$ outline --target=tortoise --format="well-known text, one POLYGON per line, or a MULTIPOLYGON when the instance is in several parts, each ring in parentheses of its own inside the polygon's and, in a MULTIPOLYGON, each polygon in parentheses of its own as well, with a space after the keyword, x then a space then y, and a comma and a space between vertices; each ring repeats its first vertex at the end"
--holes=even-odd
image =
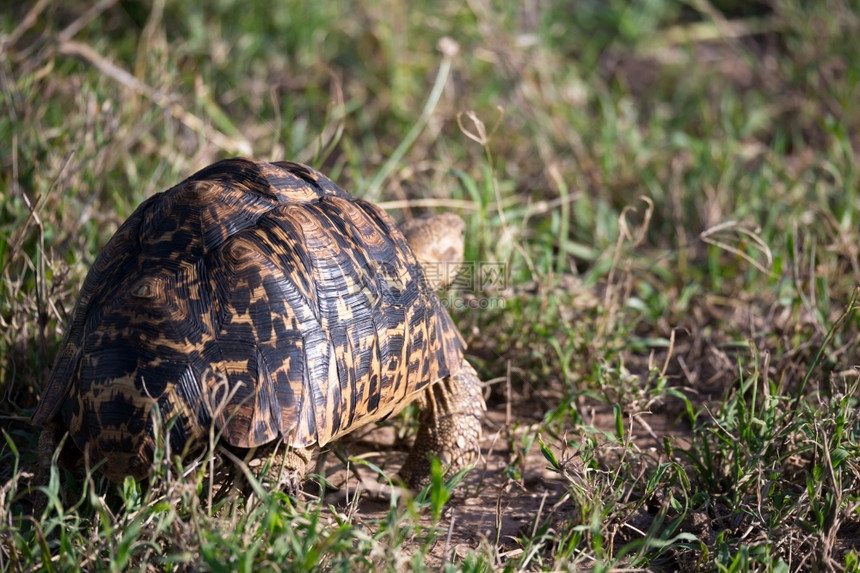
POLYGON ((292 484, 301 484, 314 450, 368 423, 386 419, 416 401, 420 407, 418 435, 399 474, 407 485, 416 488, 428 480, 432 453, 454 472, 475 461, 484 406, 479 377, 464 356, 465 343, 426 276, 439 257, 462 258, 463 222, 453 214, 413 220, 405 227, 410 243, 383 209, 348 194, 320 172, 302 164, 233 158, 213 163, 172 188, 145 200, 119 228, 90 268, 32 423, 44 427, 39 447, 50 452, 60 432, 68 430, 73 444, 112 481, 146 478, 152 471, 159 421, 172 452, 190 452, 206 446, 213 426, 225 446, 241 450, 251 459, 268 444, 287 445, 285 463, 292 484))

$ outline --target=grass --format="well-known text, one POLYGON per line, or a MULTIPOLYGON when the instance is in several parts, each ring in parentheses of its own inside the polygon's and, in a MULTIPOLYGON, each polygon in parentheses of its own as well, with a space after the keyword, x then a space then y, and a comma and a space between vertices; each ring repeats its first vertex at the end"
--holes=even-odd
MULTIPOLYGON (((204 8, 187 2, 106 0, 97 4, 46 0, 0 10, 0 426, 0 570, 117 570, 438 569, 481 571, 531 569, 763 571, 860 569, 859 316, 860 239, 857 208, 860 62, 854 49, 860 14, 853 2, 658 0, 647 2, 437 2, 408 7, 392 0, 347 7, 321 2, 250 3, 218 0, 204 8), (438 476, 425 496, 382 498, 340 485, 346 497, 309 495, 299 501, 261 487, 251 496, 217 495, 204 459, 160 465, 150 483, 111 486, 96 473, 80 476, 56 466, 46 486, 47 508, 33 507, 38 430, 28 424, 87 268, 118 225, 139 202, 218 158, 239 154, 308 162, 357 195, 375 199, 401 219, 428 210, 454 210, 467 219, 467 259, 504 265, 507 274, 449 294, 464 300, 493 299, 504 304, 452 310, 489 391, 484 461, 455 490, 438 476)), ((375 477, 390 473, 411 420, 397 419, 392 444, 367 447, 359 438, 334 448, 354 470, 375 477)), ((331 458, 322 471, 328 478, 345 464, 331 458)))

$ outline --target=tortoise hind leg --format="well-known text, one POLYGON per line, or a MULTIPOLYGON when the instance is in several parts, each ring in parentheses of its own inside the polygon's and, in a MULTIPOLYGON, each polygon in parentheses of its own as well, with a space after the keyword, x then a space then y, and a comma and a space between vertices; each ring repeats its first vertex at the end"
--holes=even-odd
MULTIPOLYGON (((49 487, 52 469, 56 457, 57 469, 65 468, 77 473, 82 469, 84 456, 74 443, 70 436, 66 436, 65 428, 55 421, 46 424, 42 427, 37 444, 38 459, 31 483, 32 487, 33 511, 34 515, 41 515, 47 506, 48 498, 42 491, 36 491, 40 487, 49 487)), ((60 501, 65 505, 69 500, 65 485, 61 480, 58 493, 60 501)))
POLYGON ((32 481, 32 485, 34 489, 32 496, 33 502, 33 516, 41 516, 47 506, 48 500, 47 496, 41 491, 35 491, 39 487, 45 487, 49 486, 51 467, 54 453, 58 443, 58 429, 53 425, 49 425, 42 428, 38 440, 37 450, 38 454, 38 460, 32 481))
POLYGON ((420 413, 420 427, 414 444, 399 474, 401 478, 410 488, 417 489, 428 483, 430 471, 430 461, 428 454, 436 456, 447 469, 447 476, 455 473, 476 460, 479 453, 479 442, 481 435, 481 420, 486 409, 481 390, 481 382, 472 366, 464 359, 460 370, 457 374, 445 378, 430 387, 419 400, 420 413))
POLYGON ((268 476, 275 488, 284 491, 289 495, 296 496, 302 489, 302 485, 309 472, 314 455, 314 449, 287 447, 283 453, 275 456, 273 466, 268 476))
POLYGON ((302 491, 302 485, 308 473, 315 453, 314 449, 286 446, 282 443, 276 443, 257 448, 241 449, 224 446, 219 447, 222 454, 233 463, 232 471, 240 489, 251 490, 243 474, 242 465, 247 466, 254 478, 262 484, 265 489, 272 491, 283 491, 289 495, 295 497, 302 491))

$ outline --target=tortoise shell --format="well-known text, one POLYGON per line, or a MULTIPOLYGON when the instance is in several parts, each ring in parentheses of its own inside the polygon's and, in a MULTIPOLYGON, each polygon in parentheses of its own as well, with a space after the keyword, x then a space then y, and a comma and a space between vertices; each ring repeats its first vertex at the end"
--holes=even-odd
POLYGON ((174 453, 207 440, 212 423, 229 445, 250 449, 279 439, 296 448, 324 444, 363 425, 396 413, 433 383, 460 370, 465 345, 400 231, 384 211, 345 192, 322 174, 306 166, 288 162, 268 163, 232 158, 210 165, 176 186, 143 202, 109 241, 87 275, 67 333, 33 420, 36 424, 62 423, 81 452, 87 450, 108 477, 145 476, 150 472, 159 418, 167 432, 174 453))

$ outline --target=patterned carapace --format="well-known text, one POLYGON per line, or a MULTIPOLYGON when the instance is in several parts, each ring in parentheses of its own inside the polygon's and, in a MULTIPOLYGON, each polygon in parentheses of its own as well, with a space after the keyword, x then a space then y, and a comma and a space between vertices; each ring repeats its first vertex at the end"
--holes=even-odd
POLYGON ((212 422, 228 444, 247 449, 283 438, 291 447, 322 445, 361 426, 399 411, 432 383, 461 371, 464 343, 392 219, 378 207, 349 195, 320 173, 304 165, 233 159, 214 163, 178 185, 145 201, 118 230, 95 262, 86 279, 69 328, 33 422, 42 425, 57 422, 68 428, 76 447, 88 450, 108 477, 145 476, 150 472, 154 447, 155 404, 174 452, 207 439, 212 422))

